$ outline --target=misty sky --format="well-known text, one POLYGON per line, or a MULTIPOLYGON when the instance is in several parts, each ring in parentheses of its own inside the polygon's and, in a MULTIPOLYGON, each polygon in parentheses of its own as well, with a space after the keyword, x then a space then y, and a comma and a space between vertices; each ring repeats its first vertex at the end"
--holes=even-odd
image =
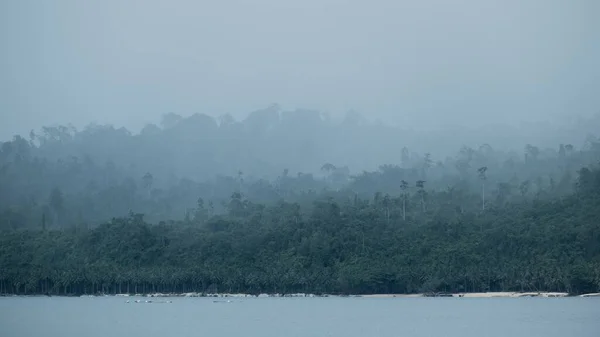
POLYGON ((406 126, 454 124, 479 125, 485 123, 545 119, 567 114, 600 113, 600 0, 423 0, 415 1, 386 0, 360 1, 322 0, 188 1, 122 0, 83 1, 3 0, 0 5, 0 140, 44 125, 71 122, 79 127, 91 122, 108 122, 136 129, 148 122, 158 122, 161 114, 172 111, 186 116, 196 112, 214 115, 229 113, 237 117, 276 102, 284 108, 311 108, 338 114, 354 109, 370 117, 406 126))

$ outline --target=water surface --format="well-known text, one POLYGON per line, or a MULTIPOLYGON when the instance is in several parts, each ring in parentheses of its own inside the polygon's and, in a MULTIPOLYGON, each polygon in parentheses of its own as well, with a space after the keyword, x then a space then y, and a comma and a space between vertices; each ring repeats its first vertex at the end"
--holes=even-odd
POLYGON ((33 298, 12 297, 0 299, 0 336, 87 337, 131 337, 206 336, 210 337, 229 336, 260 337, 310 336, 361 337, 391 336, 506 337, 600 337, 600 298, 332 298, 254 298, 232 299, 233 303, 215 303, 209 298, 169 298, 173 303, 125 303, 137 299, 114 297, 80 298, 43 297, 33 298))

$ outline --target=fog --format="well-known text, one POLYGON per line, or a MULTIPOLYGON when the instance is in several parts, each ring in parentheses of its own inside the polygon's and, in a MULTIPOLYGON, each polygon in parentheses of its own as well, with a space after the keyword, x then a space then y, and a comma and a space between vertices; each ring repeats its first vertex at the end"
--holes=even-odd
POLYGON ((250 112, 277 103, 287 109, 313 109, 338 117, 353 109, 372 121, 414 129, 440 129, 448 125, 477 127, 497 123, 519 126, 522 121, 562 123, 572 115, 585 116, 599 112, 600 67, 599 2, 591 0, 561 1, 441 1, 349 1, 333 0, 281 1, 269 0, 247 1, 29 1, 4 1, 0 6, 0 35, 2 50, 0 57, 0 136, 4 139, 42 126, 71 123, 80 129, 91 122, 108 123, 138 131, 147 123, 157 123, 163 113, 172 112, 185 116, 201 112, 215 117, 227 113, 241 119, 250 112))
POLYGON ((212 3, 193 1, 22 1, 0 3, 0 187, 0 203, 22 207, 43 214, 47 195, 63 196, 73 205, 69 221, 77 222, 81 213, 98 221, 134 209, 154 213, 153 220, 181 217, 200 197, 220 203, 236 191, 256 200, 299 200, 320 190, 355 192, 367 196, 377 192, 397 194, 400 180, 428 180, 428 187, 442 191, 450 186, 478 190, 478 169, 485 167, 493 184, 526 184, 537 179, 537 194, 550 191, 555 195, 570 192, 577 169, 600 161, 600 44, 597 1, 372 1, 224 1, 212 3))

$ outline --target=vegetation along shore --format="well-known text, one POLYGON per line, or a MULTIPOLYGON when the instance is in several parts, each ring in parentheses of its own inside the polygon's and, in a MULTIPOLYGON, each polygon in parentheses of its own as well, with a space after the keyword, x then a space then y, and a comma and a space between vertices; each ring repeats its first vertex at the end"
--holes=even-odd
POLYGON ((463 147, 444 160, 398 147, 398 163, 352 174, 343 166, 325 163, 313 173, 291 174, 288 169, 267 180, 242 173, 203 180, 167 175, 170 162, 157 157, 155 162, 136 160, 141 144, 179 144, 182 134, 191 137, 184 140, 210 150, 186 130, 194 120, 133 136, 107 127, 71 133, 68 129, 48 129, 44 136, 33 134, 28 142, 20 136, 0 146, 0 294, 27 294, 69 295, 178 293, 317 294, 347 295, 402 294, 477 297, 589 294, 600 292, 600 140, 591 137, 583 147, 561 144, 549 149, 526 144, 522 153, 494 149, 486 144, 476 148, 463 147), (130 153, 105 162, 111 151, 103 151, 102 144, 113 144, 115 140, 130 153))

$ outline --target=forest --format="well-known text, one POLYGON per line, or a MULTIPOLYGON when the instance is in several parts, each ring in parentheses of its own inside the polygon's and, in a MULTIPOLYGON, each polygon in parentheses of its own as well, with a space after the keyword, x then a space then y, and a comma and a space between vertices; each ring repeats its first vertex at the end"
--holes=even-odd
POLYGON ((225 115, 218 121, 206 115, 180 116, 168 113, 159 126, 149 125, 138 134, 106 125, 91 125, 80 132, 69 126, 48 127, 0 144, 0 294, 78 294, 174 292, 316 293, 341 294, 500 291, 561 291, 575 294, 600 291, 600 139, 590 134, 578 145, 567 141, 543 146, 526 143, 516 150, 505 144, 460 145, 453 151, 439 147, 420 153, 394 138, 356 137, 383 133, 353 113, 338 125, 315 112, 284 113, 271 106, 239 122, 225 115), (305 132, 310 130, 326 139, 305 132))

